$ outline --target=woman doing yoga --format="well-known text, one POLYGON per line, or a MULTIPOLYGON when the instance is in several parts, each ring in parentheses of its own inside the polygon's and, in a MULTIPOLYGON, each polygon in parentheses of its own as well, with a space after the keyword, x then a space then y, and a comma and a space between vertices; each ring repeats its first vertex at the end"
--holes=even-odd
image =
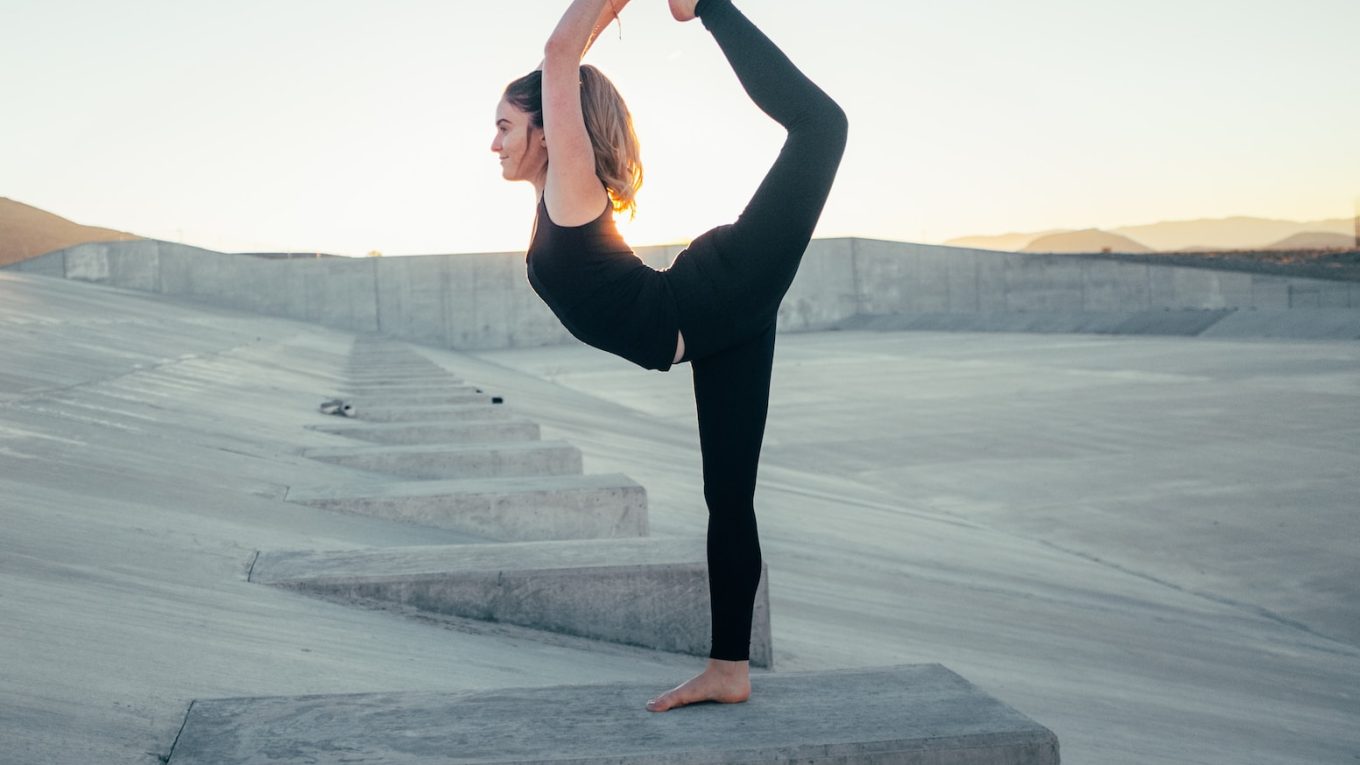
POLYGON ((846 146, 847 120, 842 108, 806 77, 730 0, 669 0, 671 13, 679 22, 699 18, 715 39, 752 101, 788 131, 776 161, 737 220, 704 232, 664 271, 642 264, 616 230, 611 212, 632 210, 642 171, 630 115, 613 85, 594 67, 581 65, 582 56, 628 0, 574 0, 548 41, 541 68, 509 84, 497 109, 496 151, 506 180, 532 182, 538 194, 538 209, 526 262, 528 282, 576 338, 648 369, 664 371, 687 360, 692 368, 708 517, 707 552, 713 642, 705 671, 646 703, 657 712, 700 701, 741 702, 750 698, 749 655, 753 605, 762 565, 753 500, 768 405, 777 313, 825 204, 846 146))

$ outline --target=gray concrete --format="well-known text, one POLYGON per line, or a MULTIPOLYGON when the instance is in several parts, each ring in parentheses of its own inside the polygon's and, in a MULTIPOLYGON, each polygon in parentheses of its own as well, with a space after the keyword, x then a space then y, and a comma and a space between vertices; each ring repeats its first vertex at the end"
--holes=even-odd
MULTIPOLYGON (((778 315, 778 327, 783 332, 828 330, 863 317, 920 317, 920 328, 933 330, 1146 333, 1186 333, 1189 323, 1148 319, 1162 310, 1201 312, 1254 310, 1275 312, 1252 323, 1229 325, 1239 331, 1261 331, 1256 336, 1286 336, 1280 323, 1307 334, 1313 311, 1325 309, 1349 311, 1348 327, 1355 327, 1360 309, 1360 282, 1301 278, 1115 260, 1096 256, 1000 252, 855 238, 813 240, 778 315)), ((86 244, 24 262, 26 271, 184 297, 271 315, 304 319, 347 330, 379 333, 432 345, 463 350, 518 348, 577 343, 527 285, 522 252, 355 259, 344 258, 272 260, 210 252, 166 243, 142 241, 86 244)), ((656 268, 666 269, 683 247, 638 247, 638 258, 656 268)), ((378 349, 360 362, 410 359, 378 349)))
POLYGON ((365 471, 418 479, 445 479, 582 474, 582 455, 577 447, 562 441, 523 442, 360 446, 307 449, 303 454, 310 459, 365 471))
POLYGON ((347 394, 356 397, 381 396, 430 396, 450 393, 477 392, 477 388, 460 382, 445 383, 398 383, 383 385, 344 383, 337 387, 347 394))
POLYGON ((647 504, 645 488, 620 473, 601 475, 541 476, 443 481, 383 482, 289 488, 286 501, 455 530, 500 541, 529 541, 647 536, 647 504))
MULTIPOLYGON (((704 536, 694 537, 593 539, 472 545, 419 546, 325 552, 301 551, 261 551, 249 570, 249 581, 300 590, 348 602, 391 602, 429 613, 515 624, 533 629, 698 656, 708 656, 712 626, 704 536)), ((751 626, 750 661, 753 666, 772 667, 767 566, 763 564, 751 626)))
POLYGON ((460 421, 472 419, 486 419, 486 413, 500 408, 504 405, 491 403, 492 397, 488 394, 472 394, 469 401, 459 404, 405 406, 392 404, 369 406, 359 411, 357 419, 379 423, 395 423, 428 422, 445 420, 460 421))
POLYGON ((395 445, 435 444, 457 442, 540 441, 540 429, 537 424, 523 419, 505 418, 490 420, 446 421, 430 423, 359 423, 323 426, 312 426, 315 430, 368 442, 395 445))
POLYGON ((352 397, 354 403, 362 408, 364 419, 379 421, 401 421, 410 419, 385 420, 382 415, 374 412, 395 412, 399 414, 416 409, 436 409, 442 406, 458 406, 472 404, 491 404, 491 395, 470 390, 459 393, 450 392, 441 394, 408 392, 367 393, 361 396, 357 395, 352 397))
POLYGON ((377 420, 366 410, 360 410, 352 421, 362 421, 368 424, 405 425, 436 422, 446 424, 471 421, 502 420, 512 419, 513 410, 504 404, 477 404, 406 407, 397 407, 389 406, 377 407, 377 420))
POLYGON ((395 407, 425 408, 480 403, 490 404, 493 398, 487 393, 478 393, 475 389, 467 388, 465 392, 425 393, 415 391, 376 393, 366 393, 362 395, 352 395, 349 400, 365 409, 395 407))
POLYGON ((428 385, 433 386, 461 384, 463 381, 455 376, 444 373, 414 373, 408 374, 395 371, 381 370, 365 374, 347 373, 346 378, 350 384, 357 386, 416 385, 428 385))
MULTIPOLYGON (((830 332, 780 336, 757 502, 763 555, 777 584, 769 593, 779 672, 753 671, 755 682, 789 672, 939 662, 1056 732, 1067 764, 1340 764, 1360 753, 1360 588, 1353 540, 1360 536, 1360 343, 1186 337, 948 333, 830 332)), ((308 323, 250 315, 91 284, 0 270, 0 753, 14 763, 157 765, 168 753, 192 699, 395 692, 458 693, 527 686, 636 683, 635 707, 701 670, 703 659, 476 620, 360 609, 244 581, 254 549, 326 549, 475 542, 455 532, 283 502, 288 486, 355 483, 358 472, 300 457, 298 449, 353 443, 306 426, 341 422, 315 412, 320 392, 347 361, 355 336, 308 323)), ((581 449, 589 473, 625 473, 646 488, 651 536, 702 536, 706 526, 689 369, 654 375, 591 349, 562 346, 476 354, 417 349, 435 363, 515 402, 515 412, 581 449)))
POLYGON ((328 761, 342 751, 346 762, 419 763, 626 763, 630 765, 696 765, 777 763, 805 765, 1058 765, 1058 740, 1049 730, 989 696, 943 666, 932 664, 766 675, 753 680, 753 701, 738 706, 698 705, 659 716, 637 707, 633 700, 649 691, 646 685, 631 683, 504 689, 488 692, 355 695, 197 700, 190 709, 169 765, 245 765, 270 752, 270 762, 285 765, 328 761))

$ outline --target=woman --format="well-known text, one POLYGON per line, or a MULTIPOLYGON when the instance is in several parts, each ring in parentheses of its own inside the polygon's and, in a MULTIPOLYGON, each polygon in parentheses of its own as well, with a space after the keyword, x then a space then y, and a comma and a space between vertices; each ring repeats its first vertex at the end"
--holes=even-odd
POLYGON ((668 0, 677 21, 703 20, 754 103, 789 132, 777 160, 738 219, 699 235, 665 272, 645 266, 616 232, 611 212, 635 209, 634 196, 643 179, 636 138, 626 106, 610 82, 596 68, 579 63, 596 36, 629 0, 574 0, 548 41, 540 69, 509 84, 497 109, 497 134, 491 148, 500 156, 505 179, 533 182, 540 201, 525 266, 530 284, 576 338, 647 368, 662 371, 687 360, 692 368, 702 455, 705 499, 709 510, 707 554, 712 613, 712 646, 706 671, 646 703, 657 712, 700 701, 738 703, 750 698, 749 651, 753 603, 762 568, 753 499, 768 402, 777 313, 822 211, 845 148, 848 121, 842 109, 806 77, 728 0, 668 0))

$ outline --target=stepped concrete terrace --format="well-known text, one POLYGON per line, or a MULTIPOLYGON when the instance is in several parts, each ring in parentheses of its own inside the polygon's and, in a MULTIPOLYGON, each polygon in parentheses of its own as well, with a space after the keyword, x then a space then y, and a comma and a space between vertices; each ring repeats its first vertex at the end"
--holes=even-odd
MULTIPOLYGON (((1360 602, 1356 582, 1360 351, 1355 342, 948 332, 831 332, 781 336, 757 501, 778 671, 753 670, 754 697, 744 705, 700 705, 653 716, 642 704, 700 669, 699 658, 495 623, 341 604, 246 581, 255 550, 356 550, 496 543, 466 533, 286 502, 292 485, 342 486, 361 479, 357 471, 305 458, 301 452, 355 443, 309 426, 342 424, 316 407, 336 394, 356 338, 342 331, 43 276, 0 272, 0 654, 0 750, 7 761, 57 763, 190 761, 198 711, 230 726, 235 713, 258 715, 233 730, 265 740, 279 730, 260 705, 223 701, 279 697, 283 726, 305 696, 322 712, 359 693, 395 699, 397 707, 371 707, 376 725, 347 730, 377 752, 399 731, 425 744, 441 731, 418 723, 461 699, 513 699, 611 699, 626 724, 695 735, 694 716, 725 725, 765 711, 829 703, 848 716, 863 697, 829 687, 778 692, 772 680, 890 667, 943 665, 992 699, 1057 734, 1066 763, 1339 763, 1360 753, 1356 690, 1360 685, 1360 602), (413 714, 403 726, 383 724, 392 709, 413 714)), ((688 369, 654 375, 588 348, 565 346, 467 354, 421 347, 417 354, 513 404, 514 413, 581 451, 585 474, 624 474, 646 488, 650 537, 699 537, 706 527, 688 369)), ((801 728, 780 746, 828 744, 801 728)), ((904 723, 879 740, 911 735, 904 723)), ((889 697, 915 705, 907 687, 889 697)), ((582 734, 570 744, 608 743, 582 734)))
POLYGON ((623 474, 538 476, 480 479, 365 482, 345 485, 291 486, 286 496, 287 501, 461 531, 501 541, 527 541, 647 536, 647 496, 644 488, 623 474))

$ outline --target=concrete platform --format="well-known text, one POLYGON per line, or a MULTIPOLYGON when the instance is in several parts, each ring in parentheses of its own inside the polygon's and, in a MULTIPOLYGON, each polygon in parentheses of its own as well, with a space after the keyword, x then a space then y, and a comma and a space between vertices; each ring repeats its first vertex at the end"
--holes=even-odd
POLYGON ((440 420, 456 420, 481 419, 479 410, 495 409, 504 405, 491 403, 491 396, 483 394, 481 403, 473 402, 433 406, 402 406, 396 405, 376 406, 360 411, 358 419, 373 422, 426 422, 440 420))
MULTIPOLYGON (((449 421, 429 423, 406 422, 386 423, 361 423, 311 426, 313 430, 374 443, 396 445, 435 444, 469 442, 483 443, 496 442, 538 441, 541 437, 541 430, 538 424, 521 418, 503 418, 484 420, 449 421)), ((358 402, 361 413, 363 402, 358 402)))
POLYGON ((195 700, 169 759, 170 765, 243 765, 264 760, 279 765, 340 761, 413 765, 428 763, 495 764, 723 765, 781 763, 804 765, 1058 765, 1058 740, 1051 731, 988 695, 940 664, 857 668, 853 670, 767 674, 752 679, 752 700, 738 704, 698 704, 656 714, 641 706, 657 691, 652 685, 634 682, 444 693, 391 693, 195 700))
MULTIPOLYGON (((640 538, 399 547, 323 552, 301 551, 261 551, 247 575, 251 582, 292 588, 347 602, 392 602, 430 613, 514 624, 530 628, 696 656, 709 655, 712 623, 704 537, 652 537, 640 538)), ((767 564, 763 563, 753 616, 750 659, 752 666, 772 667, 767 564)))
POLYGON ((622 474, 600 475, 545 476, 486 479, 368 483, 343 486, 291 487, 285 497, 289 502, 460 531, 501 541, 530 541, 648 536, 646 489, 622 474))
POLYGON ((520 443, 453 444, 341 447, 309 449, 304 452, 304 457, 360 470, 418 479, 445 479, 582 474, 582 455, 577 447, 562 441, 536 441, 520 443))
MULTIPOLYGON (((344 394, 356 397, 364 396, 413 395, 436 395, 450 393, 475 393, 479 392, 479 387, 460 382, 454 383, 420 383, 381 385, 362 385, 349 384, 337 386, 344 394)), ((484 388, 480 392, 487 393, 484 388)))
POLYGON ((351 385, 374 386, 382 386, 398 384, 409 384, 418 383, 434 385, 453 384, 462 384, 462 378, 446 373, 430 372, 426 373, 398 374, 389 373, 373 374, 348 374, 343 377, 351 385))
POLYGON ((371 412, 376 410, 378 414, 369 419, 384 417, 389 410, 432 409, 444 406, 452 406, 474 404, 489 404, 493 398, 488 394, 476 392, 472 389, 459 388, 445 393, 425 392, 408 392, 388 391, 379 393, 375 392, 352 396, 353 403, 361 408, 361 412, 371 412))

